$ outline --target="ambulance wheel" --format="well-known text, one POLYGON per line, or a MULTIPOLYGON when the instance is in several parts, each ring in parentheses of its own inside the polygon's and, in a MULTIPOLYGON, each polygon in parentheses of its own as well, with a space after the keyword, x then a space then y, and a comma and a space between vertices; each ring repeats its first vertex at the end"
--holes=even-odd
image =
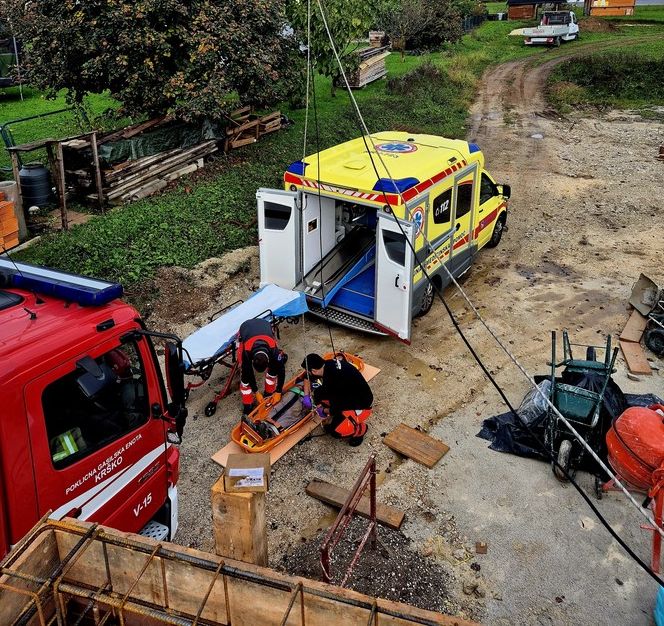
POLYGON ((563 471, 563 469, 569 472, 572 447, 572 442, 568 440, 561 441, 557 457, 558 465, 554 465, 553 471, 557 479, 562 482, 568 481, 567 477, 563 471))
POLYGON ((497 246, 500 243, 505 226, 505 215, 503 214, 498 217, 495 223, 494 227, 490 241, 486 245, 486 247, 492 248, 497 246))
POLYGON ((434 290, 433 285, 430 281, 426 286, 421 302, 420 309, 417 315, 418 317, 426 315, 431 309, 434 301, 434 290))
POLYGON ((215 402, 211 402, 206 405, 205 410, 205 416, 210 417, 215 414, 217 408, 217 404, 215 402))
POLYGON ((652 352, 658 356, 664 356, 664 330, 659 328, 651 328, 646 331, 644 337, 645 344, 652 352))

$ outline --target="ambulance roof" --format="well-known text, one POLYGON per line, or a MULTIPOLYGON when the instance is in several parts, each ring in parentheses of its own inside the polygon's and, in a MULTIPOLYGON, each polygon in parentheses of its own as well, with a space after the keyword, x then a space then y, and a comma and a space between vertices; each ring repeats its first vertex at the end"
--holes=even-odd
POLYGON ((370 135, 376 149, 368 138, 366 142, 360 137, 327 149, 292 164, 286 172, 314 181, 360 190, 403 192, 433 178, 441 179, 446 170, 454 171, 464 163, 482 158, 479 147, 462 140, 447 139, 439 136, 392 131, 386 131, 370 135), (390 179, 396 183, 396 188, 390 179))

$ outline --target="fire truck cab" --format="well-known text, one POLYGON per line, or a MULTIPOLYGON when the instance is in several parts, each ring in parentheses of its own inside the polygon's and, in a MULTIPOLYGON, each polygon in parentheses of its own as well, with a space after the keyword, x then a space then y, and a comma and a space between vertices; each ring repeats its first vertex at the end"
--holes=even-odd
POLYGON ((422 264, 435 286, 442 289, 450 282, 450 275, 459 276, 469 268, 480 248, 498 245, 506 223, 509 185, 498 185, 484 167, 484 156, 476 144, 436 136, 383 131, 370 137, 359 137, 291 164, 284 175, 285 190, 260 189, 257 194, 261 284, 274 283, 285 288, 299 290, 306 295, 311 312, 338 323, 371 333, 390 334, 409 342, 412 316, 427 313, 433 303, 434 289, 421 268, 422 264))
POLYGON ((0 382, 4 403, 0 417, 0 557, 49 511, 52 518, 74 517, 163 539, 172 539, 177 529, 179 451, 166 440, 175 416, 185 411, 180 347, 177 338, 146 331, 136 309, 121 301, 122 289, 120 285, 10 261, 9 257, 0 257, 0 382), (166 367, 171 401, 168 397, 152 340, 154 336, 174 341, 166 344, 166 367))

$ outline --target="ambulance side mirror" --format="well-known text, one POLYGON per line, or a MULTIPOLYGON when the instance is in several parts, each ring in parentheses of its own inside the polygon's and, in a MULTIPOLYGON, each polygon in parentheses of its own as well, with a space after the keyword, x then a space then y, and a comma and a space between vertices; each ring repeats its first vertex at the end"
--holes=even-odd
POLYGON ((182 359, 182 352, 177 345, 171 342, 166 342, 165 347, 165 366, 168 389, 172 402, 180 407, 184 407, 185 401, 184 367, 182 359))
POLYGON ((500 193, 505 199, 509 199, 511 196, 511 186, 508 184, 504 184, 500 186, 500 193))

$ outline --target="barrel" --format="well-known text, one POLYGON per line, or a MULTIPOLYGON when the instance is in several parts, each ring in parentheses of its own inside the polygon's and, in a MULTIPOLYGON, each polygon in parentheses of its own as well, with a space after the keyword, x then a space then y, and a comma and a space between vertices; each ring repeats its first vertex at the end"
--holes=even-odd
POLYGON ((52 198, 52 190, 50 174, 47 168, 40 163, 26 163, 20 170, 19 175, 24 208, 28 208, 32 206, 36 206, 41 207, 51 202, 52 198))

